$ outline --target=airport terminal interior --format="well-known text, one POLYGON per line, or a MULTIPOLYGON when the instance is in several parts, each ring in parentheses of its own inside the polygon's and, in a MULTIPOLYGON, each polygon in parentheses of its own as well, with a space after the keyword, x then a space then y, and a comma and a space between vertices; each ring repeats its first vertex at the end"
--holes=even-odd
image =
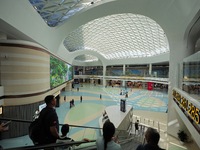
POLYGON ((96 139, 102 135, 102 127, 105 121, 109 120, 114 123, 116 130, 115 136, 118 137, 118 141, 124 150, 135 150, 138 145, 145 143, 144 134, 148 127, 156 128, 160 134, 159 146, 167 150, 200 150, 200 39, 200 0, 185 0, 179 1, 169 0, 165 1, 157 0, 31 0, 25 1, 1 0, 0 5, 0 122, 10 121, 8 130, 0 133, 0 145, 5 149, 30 149, 35 147, 28 135, 28 128, 35 115, 45 107, 44 98, 48 95, 54 95, 57 103, 55 108, 59 118, 60 127, 66 123, 70 125, 69 136, 76 141, 82 142, 79 146, 72 146, 71 149, 96 149, 95 144, 96 139), (181 140, 179 132, 186 134, 186 140, 181 140), (134 125, 138 119, 140 129, 136 131, 134 125), (83 138, 90 139, 90 142, 83 143, 83 138))

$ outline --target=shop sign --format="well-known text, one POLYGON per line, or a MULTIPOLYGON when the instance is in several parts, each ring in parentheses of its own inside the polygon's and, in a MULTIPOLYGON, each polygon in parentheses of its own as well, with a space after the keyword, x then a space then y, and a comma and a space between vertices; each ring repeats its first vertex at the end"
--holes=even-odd
POLYGON ((179 107, 187 117, 194 126, 198 131, 199 133, 200 131, 200 110, 199 106, 197 106, 194 104, 188 99, 183 96, 178 92, 175 90, 173 90, 173 99, 177 104, 179 107))

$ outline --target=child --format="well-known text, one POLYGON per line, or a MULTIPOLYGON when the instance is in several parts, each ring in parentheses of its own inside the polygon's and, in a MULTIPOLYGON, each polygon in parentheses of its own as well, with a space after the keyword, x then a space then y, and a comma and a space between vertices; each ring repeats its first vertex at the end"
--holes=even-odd
MULTIPOLYGON (((59 143, 72 142, 75 141, 71 138, 67 137, 67 135, 69 131, 69 125, 68 124, 64 124, 61 128, 61 132, 62 134, 56 142, 59 143)), ((80 146, 78 145, 73 145, 72 147, 70 146, 64 146, 56 148, 56 150, 69 150, 74 149, 74 146, 80 146)), ((84 138, 83 141, 89 142, 90 140, 86 138, 84 138)))
MULTIPOLYGON (((74 140, 68 137, 67 136, 67 135, 69 131, 69 125, 68 124, 64 124, 61 128, 61 132, 62 134, 59 139, 58 138, 56 142, 59 143, 70 142, 74 141, 74 140)), ((69 146, 65 146, 61 147, 59 147, 55 150, 69 150, 72 148, 69 146)))

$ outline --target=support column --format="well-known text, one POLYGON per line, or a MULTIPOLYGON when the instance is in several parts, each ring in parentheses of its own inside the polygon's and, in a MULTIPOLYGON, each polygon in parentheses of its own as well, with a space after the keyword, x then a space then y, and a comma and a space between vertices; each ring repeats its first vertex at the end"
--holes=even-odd
POLYGON ((103 86, 105 87, 106 86, 106 82, 105 78, 106 74, 106 65, 103 65, 103 86))
MULTIPOLYGON (((81 75, 85 75, 85 66, 83 66, 83 74, 81 75)), ((85 83, 85 78, 83 78, 83 83, 85 83)))
MULTIPOLYGON (((127 65, 123 64, 123 74, 125 77, 126 73, 126 66, 127 65)), ((125 81, 123 79, 122 84, 122 86, 125 87, 125 81)))
POLYGON ((123 68, 123 75, 126 75, 126 65, 124 63, 123 68))
POLYGON ((151 78, 152 74, 152 64, 149 64, 149 75, 151 78))
POLYGON ((85 75, 85 66, 83 66, 83 74, 81 75, 85 75))

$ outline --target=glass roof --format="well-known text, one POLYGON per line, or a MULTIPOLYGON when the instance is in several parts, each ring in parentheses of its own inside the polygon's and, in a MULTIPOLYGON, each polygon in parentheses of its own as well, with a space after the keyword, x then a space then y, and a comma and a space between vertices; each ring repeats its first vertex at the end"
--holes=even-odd
POLYGON ((44 20, 50 27, 54 27, 65 21, 76 13, 83 9, 88 7, 95 3, 96 3, 102 0, 29 0, 30 2, 36 10, 41 16, 44 20))
MULTIPOLYGON (((69 52, 72 52, 78 50, 90 50, 95 51, 99 53, 108 60, 119 59, 156 56, 160 54, 167 53, 169 52, 169 48, 167 39, 164 32, 160 26, 153 20, 145 16, 134 14, 126 13, 128 14, 117 14, 104 17, 93 20, 71 32, 65 39, 63 43, 69 52)), ((83 9, 88 7, 102 0, 29 0, 32 5, 50 27, 54 27, 66 21, 76 13, 83 9)), ((98 61, 94 56, 82 55, 84 56, 77 57, 76 60, 84 61, 98 61)))
POLYGON ((160 26, 156 22, 149 18, 145 16, 133 14, 117 14, 104 17, 93 20, 82 26, 81 26, 72 32, 65 38, 64 43, 65 47, 71 52, 78 50, 90 50, 95 51, 99 53, 107 59, 109 60, 116 59, 121 59, 141 57, 145 57, 156 56, 165 53, 169 53, 169 48, 167 39, 164 32, 160 26))
POLYGON ((77 56, 75 59, 76 61, 85 62, 93 62, 98 61, 98 58, 94 56, 90 55, 79 55, 81 56, 77 56))

